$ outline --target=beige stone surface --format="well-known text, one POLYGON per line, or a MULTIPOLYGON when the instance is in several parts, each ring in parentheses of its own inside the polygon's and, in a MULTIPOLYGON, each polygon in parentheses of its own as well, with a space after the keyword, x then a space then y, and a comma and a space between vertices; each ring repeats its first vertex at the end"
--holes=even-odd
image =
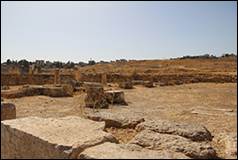
POLYGON ((107 142, 100 145, 95 146, 87 149, 80 154, 78 158, 83 159, 188 159, 190 158, 182 154, 170 151, 156 151, 145 149, 141 147, 135 145, 119 144, 111 143, 107 142))
POLYGON ((78 154, 84 150, 85 148, 106 142, 118 142, 112 135, 108 133, 103 131, 105 124, 104 122, 97 122, 75 116, 68 116, 70 117, 58 118, 46 118, 30 117, 11 120, 1 121, 1 158, 55 158, 61 158, 65 159, 70 158, 76 158, 78 154))
POLYGON ((154 150, 170 150, 176 152, 184 153, 187 156, 193 158, 205 159, 210 158, 216 158, 216 152, 208 142, 195 142, 183 137, 177 135, 167 134, 156 133, 156 132, 148 130, 144 130, 137 134, 129 143, 139 145, 146 148, 154 150))
POLYGON ((136 116, 127 116, 119 114, 115 114, 101 111, 102 112, 91 113, 87 113, 87 117, 92 120, 97 121, 104 121, 106 126, 107 127, 124 128, 135 128, 139 123, 144 122, 144 118, 136 116))
POLYGON ((188 138, 194 141, 201 141, 212 140, 212 136, 210 132, 208 131, 206 127, 198 124, 180 123, 173 122, 164 120, 159 120, 155 121, 146 121, 140 124, 136 127, 136 130, 140 131, 146 129, 147 129, 160 133, 164 133, 182 136, 186 138, 188 138))
POLYGON ((4 103, 1 102, 1 122, 2 120, 15 119, 16 117, 16 108, 14 104, 10 103, 6 103, 2 102, 4 103))

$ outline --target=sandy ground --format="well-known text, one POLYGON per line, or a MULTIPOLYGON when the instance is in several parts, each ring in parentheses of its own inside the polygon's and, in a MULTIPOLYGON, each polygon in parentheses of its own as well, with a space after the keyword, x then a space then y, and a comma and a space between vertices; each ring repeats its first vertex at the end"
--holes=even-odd
MULTIPOLYGON (((167 86, 163 87, 157 86, 154 88, 146 88, 142 86, 135 86, 134 89, 128 90, 124 90, 126 100, 129 105, 125 106, 110 105, 110 109, 103 109, 109 112, 120 113, 130 115, 134 114, 139 115, 148 120, 164 119, 178 122, 197 123, 206 126, 213 136, 216 136, 223 132, 237 132, 237 83, 225 83, 221 84, 211 83, 196 83, 194 84, 190 84, 174 86, 167 86)), ((60 117, 72 115, 82 116, 83 111, 91 113, 92 109, 82 107, 84 104, 85 93, 79 92, 74 97, 56 98, 52 98, 44 96, 36 96, 11 99, 4 99, 5 102, 13 102, 16 106, 17 118, 29 116, 50 117, 60 117)))

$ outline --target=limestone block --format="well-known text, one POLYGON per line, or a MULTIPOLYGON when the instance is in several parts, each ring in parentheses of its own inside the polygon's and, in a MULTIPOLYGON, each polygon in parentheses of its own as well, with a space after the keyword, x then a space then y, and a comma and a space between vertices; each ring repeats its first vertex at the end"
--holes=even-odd
POLYGON ((199 159, 216 158, 216 152, 209 143, 205 142, 195 142, 191 140, 177 135, 169 134, 163 134, 148 130, 143 130, 134 137, 129 143, 139 145, 146 148, 154 150, 168 150, 182 153, 189 157, 199 159))
POLYGON ((116 104, 127 105, 126 101, 125 100, 124 92, 122 91, 117 90, 114 90, 110 91, 106 91, 105 94, 107 101, 111 104, 116 104))
POLYGON ((12 120, 1 121, 1 158, 15 158, 19 159, 21 158, 44 159, 62 159, 77 158, 80 152, 89 147, 97 145, 105 142, 109 142, 118 143, 118 141, 109 133, 103 131, 105 124, 104 122, 97 122, 75 116, 68 116, 70 117, 56 118, 49 118, 29 117, 12 120))
POLYGON ((144 118, 134 116, 128 117, 119 114, 115 114, 106 112, 99 112, 95 113, 88 113, 87 116, 90 119, 96 121, 105 121, 106 128, 107 127, 124 128, 135 128, 139 123, 144 122, 144 118))
POLYGON ((136 127, 136 130, 140 131, 146 129, 147 129, 160 133, 172 134, 182 136, 186 138, 188 138, 194 141, 205 141, 207 140, 211 141, 213 137, 212 136, 210 132, 204 126, 196 124, 192 124, 178 123, 162 120, 158 120, 156 121, 146 121, 140 124, 136 127))

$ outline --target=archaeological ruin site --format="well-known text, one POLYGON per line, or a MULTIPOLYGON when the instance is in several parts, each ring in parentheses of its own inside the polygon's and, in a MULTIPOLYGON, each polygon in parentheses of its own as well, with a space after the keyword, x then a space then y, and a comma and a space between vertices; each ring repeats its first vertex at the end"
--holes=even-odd
POLYGON ((237 56, 214 57, 178 58, 167 60, 120 60, 83 66, 77 65, 73 67, 54 67, 48 68, 41 64, 31 64, 23 67, 18 65, 6 63, 1 64, 1 159, 11 158, 16 159, 24 158, 41 159, 129 159, 133 158, 140 159, 200 159, 237 158, 237 56))

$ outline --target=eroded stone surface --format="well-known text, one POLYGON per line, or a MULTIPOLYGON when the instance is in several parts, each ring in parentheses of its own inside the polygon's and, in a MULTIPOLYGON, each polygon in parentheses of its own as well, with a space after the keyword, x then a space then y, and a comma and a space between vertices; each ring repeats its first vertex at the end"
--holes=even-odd
POLYGON ((95 108, 107 108, 109 107, 109 103, 107 101, 106 96, 105 96, 103 87, 101 85, 99 86, 93 84, 92 86, 91 84, 86 86, 86 92, 87 94, 85 98, 85 103, 86 107, 95 108))
POLYGON ((170 151, 156 151, 145 149, 141 147, 136 145, 126 144, 122 144, 108 143, 108 142, 87 149, 80 154, 78 158, 83 159, 188 159, 188 157, 182 154, 170 151))
POLYGON ((16 108, 14 104, 10 103, 3 103, 5 102, 1 103, 1 122, 2 120, 15 119, 16 117, 16 108))
POLYGON ((144 118, 134 116, 128 117, 119 114, 115 114, 106 112, 98 112, 96 113, 88 113, 87 116, 90 119, 96 121, 105 121, 106 128, 107 127, 125 128, 134 128, 140 123, 144 121, 144 118))
POLYGON ((117 143, 117 141, 112 135, 108 133, 103 131, 105 124, 104 122, 97 122, 82 118, 74 116, 68 116, 70 117, 58 118, 46 118, 30 117, 12 120, 1 121, 1 158, 49 158, 47 159, 56 158, 76 158, 80 152, 89 147, 100 144, 106 142, 110 142, 117 143))
POLYGON ((107 101, 111 104, 116 104, 127 105, 126 101, 125 100, 124 92, 119 90, 113 90, 111 91, 106 91, 105 94, 107 101))
POLYGON ((204 141, 208 140, 210 141, 212 140, 212 136, 210 132, 204 126, 195 124, 189 124, 177 123, 163 120, 160 120, 156 121, 146 121, 140 124, 136 127, 136 130, 139 131, 146 129, 147 129, 160 133, 164 133, 177 135, 182 136, 186 138, 188 138, 194 141, 204 141))
POLYGON ((192 158, 216 158, 216 153, 209 143, 205 142, 195 142, 183 137, 177 135, 167 134, 156 133, 156 132, 148 130, 143 130, 134 137, 129 143, 139 145, 146 148, 154 150, 169 150, 183 153, 187 156, 188 156, 192 158))

